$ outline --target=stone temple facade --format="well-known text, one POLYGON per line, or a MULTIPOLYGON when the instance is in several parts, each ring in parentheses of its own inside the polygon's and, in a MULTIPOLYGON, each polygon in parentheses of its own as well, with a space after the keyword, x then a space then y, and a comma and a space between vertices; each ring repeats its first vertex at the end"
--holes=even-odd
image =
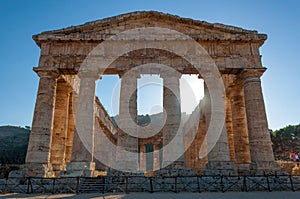
POLYGON ((42 177, 57 177, 65 175, 82 176, 98 176, 97 170, 113 169, 133 172, 138 171, 143 173, 146 169, 146 145, 152 145, 153 170, 157 171, 166 169, 191 170, 197 174, 229 174, 259 173, 267 171, 275 171, 279 169, 274 160, 260 79, 266 69, 262 64, 259 49, 267 38, 267 35, 245 29, 219 24, 213 24, 152 11, 147 12, 134 12, 57 30, 44 32, 32 37, 41 50, 39 64, 34 70, 40 78, 32 126, 24 171, 27 176, 42 177), (144 74, 160 75, 163 80, 163 106, 167 116, 162 127, 152 126, 140 129, 136 124, 137 118, 137 79, 144 74), (205 96, 188 120, 183 126, 180 122, 181 111, 179 79, 185 74, 196 74, 205 81, 205 96), (95 95, 96 80, 101 81, 102 75, 119 74, 121 85, 118 127, 112 121, 99 100, 95 95), (206 54, 196 54, 190 40, 201 47, 206 54), (214 74, 223 87, 221 88, 209 78, 214 74), (180 130, 181 134, 170 147, 166 147, 180 130), (162 66, 167 66, 175 71, 168 71, 162 66), (219 95, 214 95, 218 89, 222 91, 219 95), (214 67, 218 73, 209 72, 214 67), (110 43, 101 47, 110 38, 110 43), (171 35, 174 31, 178 32, 177 36, 171 35), (194 67, 195 63, 200 67, 194 67))

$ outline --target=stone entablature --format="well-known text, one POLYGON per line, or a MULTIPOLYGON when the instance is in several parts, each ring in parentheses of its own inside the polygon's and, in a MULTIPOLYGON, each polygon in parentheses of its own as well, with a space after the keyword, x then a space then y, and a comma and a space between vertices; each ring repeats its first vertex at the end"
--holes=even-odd
MULTIPOLYGON (((41 48, 41 53, 39 67, 57 67, 67 74, 72 73, 76 74, 82 62, 91 51, 95 47, 108 38, 121 32, 135 28, 154 27, 161 27, 175 30, 190 36, 198 42, 205 49, 218 65, 221 70, 236 68, 250 68, 262 66, 259 48, 268 37, 264 34, 260 34, 255 31, 250 31, 240 28, 218 24, 211 24, 206 22, 180 18, 176 16, 168 15, 156 12, 137 12, 88 23, 82 25, 54 31, 44 32, 33 37, 36 42, 41 48)), ((146 54, 138 52, 119 58, 117 63, 107 69, 104 74, 113 74, 117 73, 115 66, 130 67, 140 63, 142 56, 146 63, 158 58, 158 54, 163 57, 165 53, 159 52, 146 54), (133 61, 129 65, 128 61, 121 61, 129 58, 133 61)), ((185 74, 194 74, 198 71, 188 70, 182 69, 182 58, 174 56, 174 60, 173 67, 185 74)))
POLYGON ((176 21, 176 26, 172 28, 189 36, 196 40, 214 40, 212 41, 219 40, 224 41, 228 40, 235 41, 252 41, 260 43, 268 38, 266 34, 260 34, 254 30, 247 30, 245 29, 218 23, 208 23, 208 22, 190 19, 168 14, 152 11, 146 11, 144 12, 134 12, 120 15, 86 23, 82 25, 70 27, 52 31, 47 31, 32 37, 37 41, 46 40, 67 40, 71 39, 76 41, 89 40, 97 40, 102 41, 113 35, 129 29, 141 27, 171 27, 176 21), (198 34, 204 32, 207 34, 198 34))

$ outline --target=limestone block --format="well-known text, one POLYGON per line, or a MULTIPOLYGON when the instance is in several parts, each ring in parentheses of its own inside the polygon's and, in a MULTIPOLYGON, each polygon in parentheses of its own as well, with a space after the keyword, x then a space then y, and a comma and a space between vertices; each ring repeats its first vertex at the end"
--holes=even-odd
POLYGON ((93 162, 72 162, 68 164, 67 165, 67 170, 84 170, 82 169, 89 170, 95 170, 95 163, 93 162))

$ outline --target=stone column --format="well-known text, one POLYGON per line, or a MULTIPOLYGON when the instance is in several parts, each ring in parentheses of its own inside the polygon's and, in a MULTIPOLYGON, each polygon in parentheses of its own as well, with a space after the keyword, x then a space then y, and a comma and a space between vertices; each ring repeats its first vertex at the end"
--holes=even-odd
POLYGON ((236 161, 235 152, 234 139, 232 119, 232 112, 230 100, 230 97, 226 95, 225 105, 226 113, 226 128, 228 139, 228 144, 229 148, 230 156, 231 161, 235 163, 236 161))
POLYGON ((153 170, 155 171, 160 169, 160 157, 159 155, 160 151, 159 151, 160 149, 159 144, 154 144, 153 159, 153 170))
POLYGON ((242 71, 241 75, 243 81, 245 102, 247 118, 249 139, 251 159, 250 169, 256 171, 260 171, 264 170, 266 171, 275 170, 279 170, 279 165, 274 162, 274 158, 268 126, 264 102, 261 85, 260 77, 266 69, 250 69, 242 71))
POLYGON ((55 107, 53 131, 51 149, 50 163, 52 164, 53 170, 55 172, 56 176, 59 176, 59 172, 66 169, 65 160, 66 145, 67 133, 68 120, 69 98, 71 90, 71 89, 67 82, 66 82, 62 79, 61 79, 57 81, 56 98, 55 107))
POLYGON ((75 126, 76 130, 73 141, 73 145, 71 161, 67 166, 67 174, 75 176, 93 176, 95 168, 95 164, 93 159, 94 153, 94 129, 95 115, 94 111, 95 105, 95 93, 96 81, 100 76, 94 72, 86 71, 80 71, 79 75, 80 81, 80 87, 78 99, 78 104, 76 116, 76 122, 75 126))
POLYGON ((139 168, 140 166, 140 171, 145 172, 146 170, 146 144, 140 144, 140 161, 139 168))
POLYGON ((75 92, 71 92, 69 100, 69 104, 68 123, 67 138, 66 145, 66 149, 65 162, 68 163, 71 161, 72 150, 73 144, 73 139, 75 130, 75 121, 77 109, 78 101, 78 97, 76 93, 75 92))
MULTIPOLYGON (((218 138, 216 143, 212 143, 213 139, 212 140, 212 136, 216 136, 215 135, 211 133, 216 133, 218 132, 213 132, 207 133, 207 146, 209 146, 214 145, 212 149, 208 154, 208 162, 206 165, 206 170, 203 172, 208 175, 217 175, 219 174, 224 175, 233 174, 235 173, 234 164, 231 162, 230 157, 227 134, 226 129, 226 124, 224 124, 224 125, 219 138, 218 138)), ((211 106, 211 101, 209 91, 206 85, 207 84, 204 84, 205 96, 205 111, 206 125, 206 129, 208 129, 211 121, 211 119, 217 119, 215 118, 211 118, 212 113, 211 106)), ((218 117, 224 117, 224 121, 225 119, 225 113, 224 115, 218 115, 218 117)), ((215 107, 216 109, 219 108, 224 108, 224 114, 225 110, 224 106, 222 107, 215 107)), ((224 101, 224 105, 225 103, 225 99, 223 99, 224 101)))
POLYGON ((198 145, 202 144, 198 142, 200 141, 197 139, 197 134, 196 137, 192 145, 192 168, 197 174, 200 165, 199 152, 199 150, 200 146, 198 145))
POLYGON ((163 89, 163 105, 165 112, 166 121, 163 130, 163 159, 162 166, 163 168, 170 164, 169 168, 174 169, 180 169, 185 168, 184 159, 184 149, 183 138, 182 133, 180 128, 181 116, 180 88, 179 85, 180 75, 174 74, 162 74, 161 76, 163 79, 164 88, 163 89), (171 145, 167 145, 172 141, 174 143, 171 145))
POLYGON ((197 163, 195 166, 196 170, 195 168, 197 174, 203 174, 203 172, 205 169, 206 165, 208 161, 207 150, 207 143, 205 139, 204 139, 206 135, 206 120, 205 116, 200 116, 200 119, 198 128, 198 132, 196 138, 197 139, 196 142, 197 146, 196 147, 196 157, 197 163))
POLYGON ((248 133, 247 124, 246 112, 245 107, 243 86, 238 83, 236 83, 228 89, 230 89, 230 98, 232 114, 232 122, 234 142, 236 165, 239 173, 244 173, 248 171, 249 169, 249 165, 251 161, 250 158, 250 153, 248 133))
POLYGON ((26 164, 24 169, 25 175, 35 177, 53 177, 52 167, 50 163, 50 154, 52 138, 54 109, 56 93, 57 79, 59 75, 58 71, 47 70, 38 68, 34 68, 35 72, 37 72, 40 78, 38 92, 35 107, 34 116, 32 124, 32 129, 30 135, 29 143, 26 158, 26 164))
POLYGON ((137 74, 128 75, 128 74, 121 77, 122 78, 121 82, 120 99, 119 111, 118 126, 119 128, 117 144, 116 165, 117 169, 130 172, 139 170, 138 153, 137 123, 137 78, 140 76, 137 74))

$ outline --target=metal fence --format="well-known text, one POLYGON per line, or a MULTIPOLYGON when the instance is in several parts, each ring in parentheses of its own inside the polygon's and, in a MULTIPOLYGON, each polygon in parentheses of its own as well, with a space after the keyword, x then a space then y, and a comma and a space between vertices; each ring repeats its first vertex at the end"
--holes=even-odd
POLYGON ((280 175, 243 176, 225 176, 221 175, 217 176, 174 176, 170 177, 162 176, 145 177, 145 176, 130 175, 128 176, 110 176, 93 178, 81 177, 55 178, 16 178, 0 179, 0 194, 11 193, 9 192, 20 193, 70 193, 93 192, 99 192, 103 193, 114 192, 112 193, 121 192, 125 193, 136 192, 147 192, 151 193, 158 192, 172 192, 176 193, 181 192, 226 192, 230 191, 235 192, 266 191, 300 191, 300 176, 280 175))

